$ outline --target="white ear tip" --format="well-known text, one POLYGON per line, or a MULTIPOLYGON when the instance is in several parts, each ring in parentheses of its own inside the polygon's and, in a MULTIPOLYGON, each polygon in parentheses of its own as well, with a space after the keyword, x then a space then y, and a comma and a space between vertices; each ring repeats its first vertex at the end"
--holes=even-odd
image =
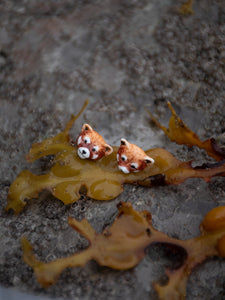
POLYGON ((152 163, 153 164, 155 162, 153 158, 147 156, 146 158, 145 156, 145 160, 148 162, 146 163, 152 163))
POLYGON ((85 130, 92 130, 92 128, 89 124, 85 123, 85 125, 84 123, 82 129, 85 130))
POLYGON ((106 144, 105 143, 105 148, 108 156, 110 154, 113 152, 113 149, 110 145, 106 144))
POLYGON ((121 145, 128 145, 129 144, 127 140, 123 138, 120 140, 121 145))

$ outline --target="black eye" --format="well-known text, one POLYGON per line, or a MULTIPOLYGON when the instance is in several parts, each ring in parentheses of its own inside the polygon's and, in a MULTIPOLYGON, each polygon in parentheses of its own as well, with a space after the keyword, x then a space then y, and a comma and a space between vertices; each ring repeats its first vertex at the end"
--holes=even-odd
POLYGON ((136 169, 136 166, 132 164, 131 163, 131 168, 136 169))
POLYGON ((94 148, 91 150, 94 152, 97 150, 94 148))
POLYGON ((126 158, 122 157, 122 161, 125 161, 125 159, 126 158))
POLYGON ((87 144, 87 140, 85 138, 84 143, 87 144))

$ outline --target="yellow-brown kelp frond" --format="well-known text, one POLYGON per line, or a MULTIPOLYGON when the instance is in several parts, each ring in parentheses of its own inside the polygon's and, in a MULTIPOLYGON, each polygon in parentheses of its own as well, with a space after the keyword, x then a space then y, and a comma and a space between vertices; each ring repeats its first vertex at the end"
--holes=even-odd
POLYGON ((203 142, 202 142, 196 134, 188 128, 186 124, 178 117, 170 102, 168 102, 168 106, 172 113, 172 115, 169 121, 169 127, 167 128, 161 125, 155 117, 147 110, 152 120, 159 128, 163 130, 165 134, 169 137, 171 141, 181 145, 186 145, 189 147, 196 146, 200 148, 205 150, 208 154, 208 155, 212 157, 218 161, 225 159, 225 151, 217 145, 215 139, 213 138, 210 139, 203 142))
MULTIPOLYGON (((153 165, 139 173, 123 174, 118 168, 116 158, 117 147, 114 147, 114 152, 110 155, 98 161, 82 160, 77 156, 75 147, 70 145, 57 144, 54 149, 59 145, 60 149, 55 158, 55 163, 48 174, 40 175, 35 175, 26 170, 21 172, 9 188, 7 210, 11 208, 17 214, 21 211, 26 204, 25 199, 37 198, 40 192, 44 190, 48 190, 65 204, 70 204, 76 201, 80 198, 80 191, 85 189, 87 196, 97 200, 111 200, 118 196, 123 190, 123 183, 139 184, 145 186, 149 186, 171 184, 179 184, 191 177, 202 177, 205 181, 209 181, 212 176, 224 175, 225 171, 225 163, 221 163, 213 167, 205 168, 193 168, 190 162, 183 162, 175 158, 172 154, 165 150, 160 148, 153 149, 145 152, 156 161, 153 165)), ((49 146, 53 149, 53 144, 49 146)), ((49 150, 45 146, 45 151, 49 150)))
POLYGON ((183 4, 182 5, 179 9, 178 12, 183 15, 189 15, 194 14, 193 5, 194 0, 189 0, 183 4))
MULTIPOLYGON (((71 204, 79 199, 81 190, 86 192, 87 196, 97 200, 111 200, 118 196, 123 190, 123 183, 139 184, 145 186, 172 184, 180 184, 188 178, 195 177, 203 178, 205 181, 209 181, 213 176, 224 176, 225 172, 225 161, 221 161, 216 165, 210 165, 197 168, 193 168, 190 162, 183 162, 177 159, 165 149, 157 148, 146 151, 147 155, 154 159, 154 163, 141 172, 137 173, 124 174, 118 168, 116 154, 119 147, 113 147, 113 153, 97 161, 85 160, 79 158, 77 154, 77 147, 71 144, 71 139, 69 135, 69 131, 73 124, 88 103, 86 101, 80 113, 72 118, 67 124, 65 129, 54 137, 47 139, 40 143, 34 144, 26 158, 31 162, 43 156, 52 154, 55 155, 54 164, 49 173, 42 175, 35 175, 26 170, 21 172, 10 187, 8 195, 6 210, 13 209, 16 214, 20 212, 26 204, 25 199, 37 198, 39 194, 42 190, 48 190, 65 204, 71 204)), ((160 128, 164 130, 167 135, 180 143, 184 143, 190 146, 193 140, 198 142, 194 143, 200 147, 202 142, 197 137, 194 133, 190 131, 176 115, 174 111, 170 123, 170 129, 166 129, 156 122, 160 128)), ((213 154, 218 156, 215 151, 213 154)))
POLYGON ((186 284, 189 276, 193 268, 210 256, 225 256, 225 207, 219 207, 209 212, 206 216, 201 225, 201 236, 185 241, 172 238, 163 233, 158 231, 152 226, 150 213, 146 211, 139 212, 133 209, 130 203, 121 202, 118 206, 119 213, 112 226, 100 234, 96 233, 89 223, 85 219, 79 222, 69 216, 68 222, 73 228, 87 238, 89 245, 86 249, 69 257, 57 259, 48 263, 41 262, 35 256, 33 252, 32 247, 25 237, 22 238, 23 254, 24 260, 34 271, 38 281, 44 288, 51 284, 55 283, 60 274, 65 268, 83 266, 90 260, 96 260, 100 265, 122 270, 128 269, 134 267, 142 260, 146 253, 146 249, 152 245, 157 244, 174 249, 181 252, 185 257, 179 266, 174 269, 165 271, 168 277, 168 281, 166 285, 162 286, 158 284, 154 285, 161 300, 172 300, 184 299, 186 294, 186 284))
POLYGON ((40 143, 37 143, 33 144, 29 152, 26 156, 26 160, 29 162, 32 162, 44 156, 51 155, 55 155, 60 152, 67 148, 68 145, 70 145, 70 137, 69 132, 75 122, 83 112, 90 101, 86 100, 82 108, 78 114, 76 115, 72 115, 70 120, 68 121, 64 130, 55 136, 51 138, 49 138, 40 143))

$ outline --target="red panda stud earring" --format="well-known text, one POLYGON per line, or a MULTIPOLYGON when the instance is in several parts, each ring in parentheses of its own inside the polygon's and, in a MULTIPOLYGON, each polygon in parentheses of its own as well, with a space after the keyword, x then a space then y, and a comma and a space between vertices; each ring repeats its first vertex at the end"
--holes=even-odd
POLYGON ((80 133, 78 137, 77 138, 76 142, 78 149, 78 156, 82 159, 86 159, 97 160, 112 153, 113 152, 113 148, 105 142, 105 141, 102 136, 97 133, 97 132, 93 130, 91 126, 87 124, 84 124, 80 133))
POLYGON ((134 144, 129 143, 126 139, 121 139, 121 143, 117 153, 117 156, 118 166, 121 171, 127 174, 131 172, 138 172, 144 169, 149 165, 154 163, 154 159, 146 155, 146 153, 140 148, 134 144))

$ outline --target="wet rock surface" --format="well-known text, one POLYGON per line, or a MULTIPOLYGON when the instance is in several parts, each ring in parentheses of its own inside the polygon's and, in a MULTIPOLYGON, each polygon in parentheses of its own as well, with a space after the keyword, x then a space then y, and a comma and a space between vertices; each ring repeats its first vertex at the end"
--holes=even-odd
MULTIPOLYGON (((196 148, 191 149, 173 144, 150 121, 145 109, 149 109, 166 125, 170 115, 166 102, 171 101, 179 116, 204 140, 210 137, 221 137, 225 130, 225 8, 224 1, 202 1, 194 3, 195 14, 190 16, 180 16, 177 11, 181 2, 169 0, 135 1, 58 1, 5 1, 0 2, 0 160, 1 164, 0 185, 1 189, 0 214, 0 282, 2 286, 46 297, 82 299, 138 299, 158 299, 151 283, 163 279, 165 262, 162 257, 148 255, 136 268, 126 271, 117 271, 99 266, 94 262, 90 262, 83 268, 69 269, 64 272, 57 283, 46 290, 39 286, 32 271, 22 260, 20 237, 25 234, 35 247, 35 251, 40 258, 47 261, 69 255, 86 247, 87 241, 68 226, 67 217, 72 216, 78 219, 86 218, 99 233, 112 223, 117 213, 116 204, 120 201, 130 201, 137 210, 147 209, 152 213, 154 226, 171 236, 183 239, 191 238, 199 234, 198 227, 205 214, 214 207, 225 203, 224 179, 218 177, 207 183, 199 179, 190 179, 178 186, 168 186, 149 188, 126 185, 123 194, 111 201, 94 201, 84 196, 74 204, 67 206, 44 191, 37 200, 30 200, 24 210, 18 216, 4 211, 9 186, 21 170, 28 169, 35 173, 43 173, 51 162, 47 157, 29 166, 24 157, 33 143, 54 135, 62 129, 72 113, 78 112, 86 98, 90 99, 90 104, 74 126, 71 135, 75 138, 84 122, 90 123, 110 144, 118 145, 121 137, 144 148, 163 147, 170 151, 177 157, 184 160, 195 160, 197 164, 213 161, 205 152, 196 148)), ((187 299, 225 299, 224 260, 214 259, 195 269, 188 282, 187 299)), ((3 289, 2 295, 13 298, 8 289, 3 289)))

